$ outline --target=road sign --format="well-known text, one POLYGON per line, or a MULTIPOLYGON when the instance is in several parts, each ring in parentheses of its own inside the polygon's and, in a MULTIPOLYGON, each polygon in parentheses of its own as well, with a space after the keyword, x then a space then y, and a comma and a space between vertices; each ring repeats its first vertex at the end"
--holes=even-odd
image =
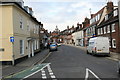
POLYGON ((10 37, 10 42, 14 42, 14 37, 10 37))

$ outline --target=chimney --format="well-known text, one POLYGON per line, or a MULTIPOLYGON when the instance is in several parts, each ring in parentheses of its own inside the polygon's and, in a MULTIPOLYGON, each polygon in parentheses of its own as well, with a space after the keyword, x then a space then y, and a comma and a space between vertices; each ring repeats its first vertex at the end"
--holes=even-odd
POLYGON ((94 14, 91 14, 91 18, 93 18, 94 14))
POLYGON ((67 29, 69 29, 69 26, 67 26, 67 29))
POLYGON ((72 28, 74 28, 74 25, 72 25, 72 28))
POLYGON ((112 10, 113 12, 114 7, 113 2, 112 3, 111 1, 107 3, 107 10, 109 14, 112 10))
POLYGON ((32 8, 29 7, 29 12, 33 17, 33 12, 32 8))
POLYGON ((90 24, 90 20, 86 17, 85 19, 86 25, 90 24))
POLYGON ((83 28, 82 27, 82 24, 81 23, 79 29, 83 28))
POLYGON ((20 5, 20 6, 24 8, 24 1, 22 0, 0 0, 0 2, 15 2, 20 5))

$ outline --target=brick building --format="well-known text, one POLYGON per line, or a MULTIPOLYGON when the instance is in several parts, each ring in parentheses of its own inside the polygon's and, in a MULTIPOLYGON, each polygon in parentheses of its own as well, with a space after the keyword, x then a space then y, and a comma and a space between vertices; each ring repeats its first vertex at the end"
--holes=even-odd
POLYGON ((118 52, 119 54, 120 50, 120 38, 119 34, 120 36, 119 23, 118 12, 118 8, 115 9, 109 13, 107 14, 106 15, 104 19, 99 25, 97 28, 97 36, 101 36, 108 37, 110 42, 109 41, 110 45, 110 51, 114 52, 118 52))

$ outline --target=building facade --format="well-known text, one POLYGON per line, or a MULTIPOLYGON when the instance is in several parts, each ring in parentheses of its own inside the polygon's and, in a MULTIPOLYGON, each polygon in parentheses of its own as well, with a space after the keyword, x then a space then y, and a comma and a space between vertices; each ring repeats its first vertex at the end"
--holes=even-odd
POLYGON ((40 50, 39 39, 39 30, 41 23, 36 20, 37 19, 33 17, 32 12, 33 12, 31 8, 28 7, 29 12, 22 6, 20 5, 16 2, 2 2, 2 4, 0 4, 0 17, 1 17, 0 21, 2 25, 1 24, 0 29, 3 31, 0 31, 0 32, 2 35, 0 37, 0 41, 2 45, 0 47, 0 54, 2 54, 0 60, 1 61, 12 61, 14 63, 15 60, 22 58, 26 56, 30 57, 35 55, 34 54, 34 53, 39 51, 40 50))
POLYGON ((110 50, 113 52, 120 52, 119 48, 120 50, 120 44, 119 39, 120 41, 119 33, 120 35, 119 27, 119 23, 118 12, 118 8, 115 9, 105 16, 108 16, 107 20, 106 17, 103 22, 97 27, 97 36, 102 36, 110 38, 109 39, 109 44, 110 42, 109 46, 110 44, 110 50))

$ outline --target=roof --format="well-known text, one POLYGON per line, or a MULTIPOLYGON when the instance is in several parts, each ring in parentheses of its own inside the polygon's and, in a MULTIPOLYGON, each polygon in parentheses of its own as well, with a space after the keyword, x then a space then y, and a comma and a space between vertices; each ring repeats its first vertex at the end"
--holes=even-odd
POLYGON ((20 5, 16 2, 0 2, 0 5, 4 6, 2 5, 5 4, 3 5, 7 4, 5 5, 10 4, 12 4, 10 5, 14 4, 21 9, 27 14, 29 15, 31 19, 32 19, 40 25, 41 25, 41 22, 40 22, 34 17, 30 14, 20 5))

